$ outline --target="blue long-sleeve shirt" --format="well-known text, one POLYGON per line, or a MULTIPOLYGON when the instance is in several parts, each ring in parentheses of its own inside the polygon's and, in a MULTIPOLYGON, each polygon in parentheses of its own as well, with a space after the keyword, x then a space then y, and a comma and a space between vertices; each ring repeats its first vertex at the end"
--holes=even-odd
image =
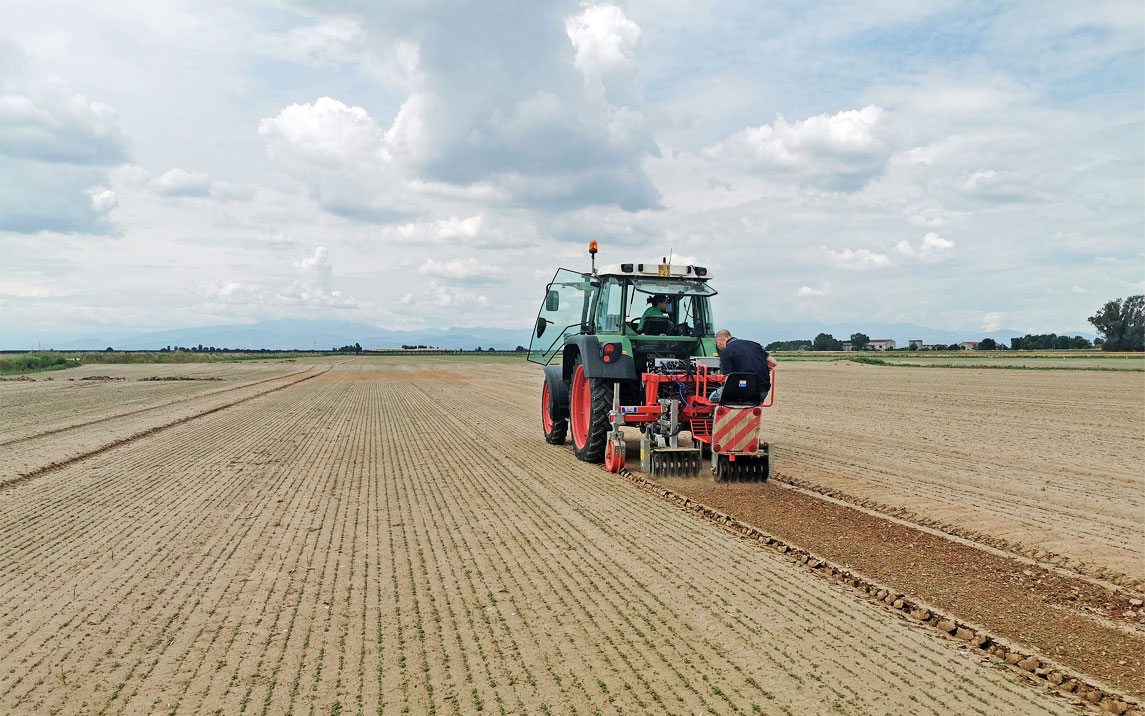
POLYGON ((770 385, 770 370, 767 360, 769 353, 759 344, 753 341, 742 339, 732 338, 719 353, 721 373, 725 375, 737 372, 755 373, 765 385, 770 385))

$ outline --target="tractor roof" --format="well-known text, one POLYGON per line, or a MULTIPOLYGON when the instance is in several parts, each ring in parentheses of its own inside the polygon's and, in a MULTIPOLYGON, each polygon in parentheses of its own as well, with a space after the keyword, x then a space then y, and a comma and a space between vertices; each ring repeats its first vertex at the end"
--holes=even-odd
POLYGON ((649 263, 632 263, 616 264, 603 266, 598 269, 598 275, 638 277, 665 277, 707 280, 711 278, 710 271, 705 267, 690 265, 672 265, 653 262, 649 263), (667 269, 667 273, 663 273, 663 269, 667 269))

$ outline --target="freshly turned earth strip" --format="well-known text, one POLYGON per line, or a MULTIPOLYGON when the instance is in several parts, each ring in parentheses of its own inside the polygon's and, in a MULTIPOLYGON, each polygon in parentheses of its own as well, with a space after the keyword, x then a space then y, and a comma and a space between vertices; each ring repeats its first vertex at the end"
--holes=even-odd
POLYGON ((1022 644, 1059 662, 1137 696, 1145 696, 1145 632, 1141 627, 1145 611, 1130 602, 1141 597, 1129 592, 1116 593, 1085 580, 1070 577, 989 552, 845 506, 825 501, 776 484, 717 484, 706 476, 694 480, 662 478, 655 482, 857 572, 968 621, 981 625, 992 633, 1022 644))

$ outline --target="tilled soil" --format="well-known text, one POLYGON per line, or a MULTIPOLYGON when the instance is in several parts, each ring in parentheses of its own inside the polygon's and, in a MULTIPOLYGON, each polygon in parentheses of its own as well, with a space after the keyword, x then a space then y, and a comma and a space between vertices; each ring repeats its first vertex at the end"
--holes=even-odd
POLYGON ((988 632, 1023 645, 1066 666, 1141 697, 1145 695, 1145 613, 1129 601, 1142 595, 1116 590, 1059 571, 1043 568, 792 490, 781 484, 717 484, 706 474, 698 479, 657 479, 664 486, 785 539, 845 567, 985 628, 988 632))
POLYGON ((278 363, 249 364, 144 366, 125 365, 89 366, 52 373, 55 380, 6 386, 2 395, 5 415, 0 431, 0 486, 126 440, 162 426, 221 409, 311 377, 322 371, 318 366, 285 366, 278 363), (155 380, 156 369, 177 370, 182 378, 190 366, 195 371, 194 380, 155 380), (116 371, 115 381, 89 381, 98 369, 116 371))
MULTIPOLYGON (((537 401, 513 379, 518 370, 476 363, 461 381, 389 379, 391 362, 363 359, 336 364, 329 372, 129 440, 0 489, 0 711, 7 713, 597 713, 942 714, 951 713, 1064 714, 1072 705, 924 627, 911 624, 836 584, 814 577, 777 555, 725 532, 543 442, 533 416, 521 412, 537 401)), ((60 462, 45 441, 40 462, 60 462)))
POLYGON ((775 407, 764 413, 764 438, 778 444, 782 472, 806 487, 825 490, 884 511, 1026 555, 1057 561, 1083 573, 1141 588, 1145 572, 1145 431, 1145 378, 1141 372, 1039 371, 887 367, 841 363, 788 363, 778 367, 775 407))

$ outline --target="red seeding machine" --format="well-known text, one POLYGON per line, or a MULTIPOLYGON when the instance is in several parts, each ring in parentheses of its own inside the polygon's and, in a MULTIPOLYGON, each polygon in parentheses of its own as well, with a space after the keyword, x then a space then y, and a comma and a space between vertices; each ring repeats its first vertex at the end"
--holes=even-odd
POLYGON ((581 461, 604 462, 609 471, 618 472, 626 465, 625 426, 639 428, 641 470, 652 476, 699 476, 705 458, 709 458, 715 481, 766 481, 772 473, 774 447, 760 439, 761 411, 774 403, 774 369, 766 379, 748 373, 721 374, 710 299, 715 293, 706 267, 669 263, 628 263, 595 267, 596 241, 588 247, 593 265, 590 273, 559 269, 548 284, 531 340, 528 359, 543 366, 545 378, 541 396, 541 424, 546 442, 563 445, 571 430, 574 453, 581 461), (692 438, 685 447, 679 439, 684 431, 692 438), (713 403, 711 393, 722 386, 721 397, 713 403))

